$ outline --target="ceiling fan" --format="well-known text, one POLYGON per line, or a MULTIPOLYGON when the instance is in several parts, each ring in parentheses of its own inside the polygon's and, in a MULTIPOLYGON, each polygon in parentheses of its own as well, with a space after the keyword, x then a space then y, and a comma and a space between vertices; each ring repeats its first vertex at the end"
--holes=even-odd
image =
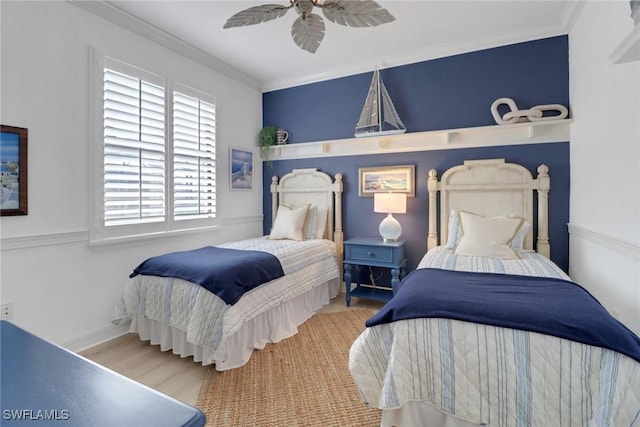
POLYGON ((235 14, 227 20, 223 28, 229 28, 252 25, 273 20, 285 15, 289 9, 293 9, 300 15, 294 22, 291 28, 291 34, 294 41, 300 48, 311 53, 315 53, 325 34, 325 25, 321 16, 313 13, 314 7, 321 8, 325 18, 332 22, 349 27, 371 27, 394 21, 394 17, 385 9, 372 0, 289 0, 289 5, 268 4, 252 7, 235 14))

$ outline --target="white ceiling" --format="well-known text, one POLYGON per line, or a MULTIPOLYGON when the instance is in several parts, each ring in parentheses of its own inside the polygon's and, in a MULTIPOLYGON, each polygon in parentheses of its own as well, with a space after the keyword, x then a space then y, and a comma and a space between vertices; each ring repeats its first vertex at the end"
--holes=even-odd
POLYGON ((434 1, 378 0, 379 4, 390 12, 397 20, 374 28, 353 28, 341 26, 325 19, 325 37, 315 55, 302 50, 291 39, 290 28, 297 15, 290 9, 285 16, 273 21, 245 27, 223 29, 224 22, 236 12, 256 5, 268 3, 288 5, 288 0, 245 1, 163 0, 146 1, 114 0, 103 2, 71 0, 76 4, 157 40, 196 59, 216 66, 222 71, 266 91, 373 70, 376 66, 382 68, 416 62, 481 49, 563 34, 567 34, 584 1, 555 0, 549 1, 532 0, 474 1, 434 1))

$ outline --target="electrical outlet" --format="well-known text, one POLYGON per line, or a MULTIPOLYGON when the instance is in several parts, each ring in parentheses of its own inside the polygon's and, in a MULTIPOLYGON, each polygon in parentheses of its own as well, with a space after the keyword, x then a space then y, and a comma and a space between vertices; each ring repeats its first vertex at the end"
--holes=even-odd
POLYGON ((1 305, 0 306, 0 318, 5 320, 9 320, 13 319, 13 303, 5 303, 1 305))

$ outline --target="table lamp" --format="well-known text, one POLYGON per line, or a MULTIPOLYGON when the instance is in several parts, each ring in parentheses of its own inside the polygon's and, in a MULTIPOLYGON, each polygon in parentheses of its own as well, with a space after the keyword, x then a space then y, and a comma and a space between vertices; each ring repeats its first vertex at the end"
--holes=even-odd
POLYGON ((374 193, 374 212, 388 214, 382 221, 379 226, 379 232, 385 242, 392 241, 397 241, 401 234, 402 230, 400 223, 393 217, 392 213, 406 213, 406 193, 374 193))

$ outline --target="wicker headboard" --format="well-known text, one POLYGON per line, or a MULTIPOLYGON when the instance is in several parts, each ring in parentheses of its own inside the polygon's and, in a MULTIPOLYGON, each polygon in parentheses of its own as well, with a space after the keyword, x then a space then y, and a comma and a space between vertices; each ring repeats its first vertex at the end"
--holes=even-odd
MULTIPOLYGON (((428 250, 447 241, 449 216, 452 209, 465 210, 489 217, 515 214, 534 224, 533 205, 533 192, 537 190, 538 202, 536 251, 546 257, 550 257, 550 247, 548 233, 548 193, 551 185, 547 165, 540 165, 537 169, 539 175, 535 179, 526 168, 518 164, 506 163, 504 159, 491 159, 489 160, 470 160, 461 165, 453 167, 444 172, 439 180, 435 169, 430 170, 427 182, 429 197, 429 231, 427 239, 428 250), (440 241, 437 230, 437 191, 440 191, 440 241)), ((524 249, 533 249, 533 226, 524 240, 524 249)))
POLYGON ((275 175, 272 179, 271 187, 272 199, 272 225, 275 218, 279 204, 299 205, 310 204, 327 210, 327 224, 324 237, 336 243, 337 259, 341 270, 343 256, 342 199, 343 186, 341 173, 335 174, 335 182, 329 175, 314 168, 305 169, 294 169, 279 180, 275 175))

